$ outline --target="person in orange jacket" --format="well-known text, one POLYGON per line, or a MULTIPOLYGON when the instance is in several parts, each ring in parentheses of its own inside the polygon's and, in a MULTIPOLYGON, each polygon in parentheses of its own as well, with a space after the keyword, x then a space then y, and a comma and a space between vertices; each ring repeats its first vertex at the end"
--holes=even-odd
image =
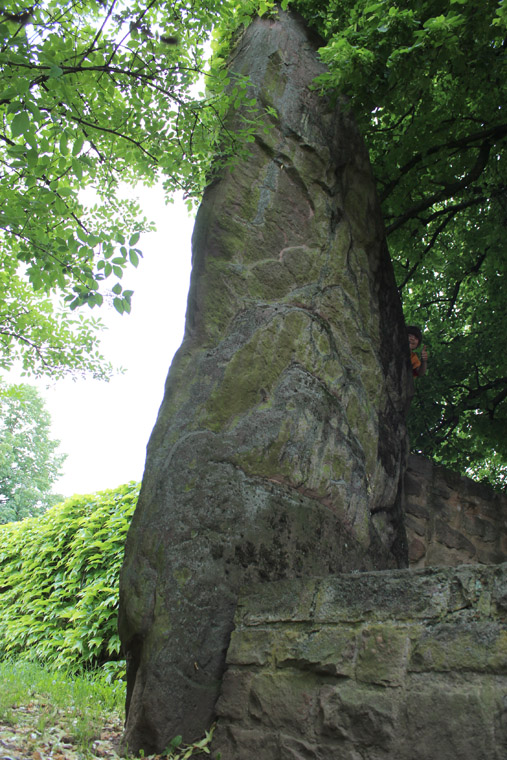
POLYGON ((413 376, 416 377, 421 377, 425 375, 427 370, 428 355, 427 350, 425 345, 422 345, 421 358, 417 355, 416 350, 422 342, 422 332, 417 326, 407 326, 407 330, 413 376))

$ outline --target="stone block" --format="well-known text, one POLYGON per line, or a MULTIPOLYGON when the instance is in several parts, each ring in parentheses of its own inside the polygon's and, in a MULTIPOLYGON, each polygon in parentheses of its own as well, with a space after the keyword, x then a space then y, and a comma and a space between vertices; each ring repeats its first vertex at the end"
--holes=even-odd
POLYGON ((487 542, 495 542, 498 538, 498 526, 489 520, 480 517, 476 515, 465 515, 463 521, 463 528, 467 534, 480 537, 483 540, 487 542))
POLYGON ((216 706, 216 713, 219 718, 231 719, 236 721, 240 721, 245 717, 249 700, 250 686, 253 675, 251 671, 228 669, 224 675, 222 683, 221 694, 216 706))
POLYGON ((427 507, 420 504, 412 500, 413 499, 408 499, 406 503, 405 508, 406 513, 425 520, 429 520, 430 516, 430 511, 427 507))
POLYGON ((440 617, 447 609, 448 591, 444 575, 439 574, 434 568, 421 571, 404 571, 374 572, 335 576, 321 581, 315 603, 314 621, 319 623, 348 622, 370 622, 396 618, 400 620, 440 617))
POLYGON ((303 669, 310 669, 317 673, 326 673, 336 676, 352 677, 354 672, 354 666, 357 641, 357 632, 353 629, 343 626, 327 626, 314 630, 306 631, 299 629, 286 629, 278 635, 275 647, 275 658, 277 665, 282 667, 290 665, 303 669))
POLYGON ((427 531, 427 521, 416 517, 412 515, 407 514, 405 518, 405 523, 408 535, 415 533, 420 536, 425 536, 427 531))
POLYGON ((240 632, 232 631, 229 647, 227 653, 227 663, 230 665, 262 665, 267 663, 271 658, 273 643, 273 632, 269 629, 253 629, 240 632))
POLYGON ((476 550, 476 555, 475 559, 477 563, 485 565, 499 564, 504 562, 507 555, 507 552, 491 544, 482 545, 478 543, 476 550))
POLYGON ((501 615, 504 622, 507 611, 507 563, 503 563, 495 568, 492 581, 492 601, 496 606, 499 615, 501 615))
POLYGON ((463 483, 465 480, 460 473, 438 466, 435 466, 434 471, 435 481, 436 485, 444 490, 447 489, 452 492, 460 491, 463 487, 463 483))
POLYGON ((428 503, 432 515, 437 515, 442 519, 450 523, 457 522, 458 518, 454 504, 447 499, 445 499, 436 494, 430 494, 428 498, 428 503))
POLYGON ((270 583, 255 584, 250 587, 243 587, 235 618, 236 625, 254 625, 260 621, 266 623, 306 621, 310 619, 312 606, 318 585, 318 581, 314 579, 308 579, 304 581, 283 580, 270 583))
POLYGON ((214 760, 220 756, 220 760, 280 760, 279 735, 277 731, 269 731, 263 726, 245 728, 241 726, 230 725, 223 722, 219 722, 213 738, 212 747, 212 756, 214 760))
POLYGON ((311 672, 297 672, 277 671, 276 673, 264 672, 254 675, 251 685, 248 708, 249 717, 267 727, 288 730, 294 735, 299 736, 312 735, 316 710, 315 706, 318 688, 316 679, 311 672))
POLYGON ((404 481, 405 496, 420 496, 423 492, 423 487, 421 479, 411 472, 407 470, 404 481))
MULTIPOLYGON (((427 567, 454 567, 466 563, 467 557, 453 549, 450 549, 443 545, 432 541, 428 543, 424 566, 427 567)), ((467 562, 471 562, 470 557, 467 562)))
POLYGON ((506 522, 507 518, 507 494, 503 493, 496 493, 485 485, 473 483, 473 486, 479 486, 481 491, 485 491, 479 502, 480 506, 480 512, 483 516, 493 520, 499 524, 501 530, 505 533, 507 526, 506 522))
POLYGON ((425 482, 431 482, 432 479, 434 466, 431 460, 421 456, 415 455, 409 455, 407 462, 407 467, 408 471, 413 471, 423 477, 425 482))
POLYGON ((419 690, 420 684, 416 680, 408 686, 406 696, 406 705, 403 723, 406 733, 400 740, 399 750, 396 754, 397 760, 479 760, 501 760, 505 756, 495 737, 493 721, 499 710, 498 700, 491 696, 478 684, 472 692, 465 682, 457 684, 448 680, 437 681, 433 679, 423 684, 423 689, 419 690))
POLYGON ((396 736, 396 719, 398 710, 396 690, 379 691, 362 687, 352 682, 337 686, 323 686, 319 695, 321 735, 325 738, 333 737, 340 750, 336 753, 339 758, 343 742, 345 749, 353 747, 356 751, 363 752, 372 747, 386 751, 394 747, 396 736))
POLYGON ((425 543, 419 539, 415 538, 409 542, 409 560, 411 564, 415 564, 425 556, 427 548, 425 543))
POLYGON ((449 612, 472 609, 476 616, 489 616, 491 612, 491 593, 495 576, 489 568, 468 564, 457 567, 450 580, 449 612))
POLYGON ((433 486, 432 486, 430 494, 431 502, 434 503, 439 502, 444 506, 446 502, 450 499, 453 494, 453 490, 444 482, 441 480, 434 480, 433 486))
POLYGON ((412 645, 408 667, 408 671, 425 672, 431 671, 461 673, 471 672, 484 673, 507 673, 507 633, 498 622, 477 622, 472 620, 453 623, 443 623, 427 629, 412 645))
POLYGON ((456 549, 466 553, 471 558, 475 555, 476 550, 473 544, 461 533, 459 531, 452 528, 442 520, 438 519, 435 524, 435 533, 437 540, 452 549, 456 549))
POLYGON ((407 627, 397 627, 388 623, 381 625, 362 628, 356 663, 356 677, 357 681, 386 686, 402 686, 405 676, 409 643, 409 637, 407 627))

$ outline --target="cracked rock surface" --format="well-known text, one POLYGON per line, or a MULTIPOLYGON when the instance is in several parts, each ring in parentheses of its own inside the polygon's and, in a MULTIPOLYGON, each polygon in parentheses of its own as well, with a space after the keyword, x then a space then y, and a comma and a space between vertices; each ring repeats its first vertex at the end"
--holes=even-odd
POLYGON ((310 84, 321 71, 316 42, 295 15, 281 12, 277 18, 256 18, 240 38, 230 64, 231 71, 250 75, 258 105, 274 109, 268 132, 260 129, 249 156, 207 187, 193 234, 193 267, 184 340, 170 368, 163 401, 150 442, 140 498, 127 541, 120 593, 120 632, 128 663, 128 714, 124 739, 130 750, 161 751, 177 733, 188 742, 203 734, 213 720, 239 588, 254 582, 405 566, 406 545, 401 508, 401 486, 406 449, 404 414, 411 383, 404 325, 367 154, 349 111, 317 94, 310 84))

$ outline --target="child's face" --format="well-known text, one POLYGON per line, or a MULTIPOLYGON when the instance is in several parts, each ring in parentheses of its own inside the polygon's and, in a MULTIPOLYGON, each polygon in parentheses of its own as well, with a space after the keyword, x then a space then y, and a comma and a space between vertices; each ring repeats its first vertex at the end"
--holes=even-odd
POLYGON ((410 350, 414 351, 418 346, 419 342, 418 338, 414 335, 409 333, 408 338, 410 350))

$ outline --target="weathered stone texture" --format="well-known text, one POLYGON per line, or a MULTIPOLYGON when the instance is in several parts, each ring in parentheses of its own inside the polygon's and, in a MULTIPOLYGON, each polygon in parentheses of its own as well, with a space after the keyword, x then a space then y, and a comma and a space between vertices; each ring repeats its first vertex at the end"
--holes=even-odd
POLYGON ((223 760, 392 760, 502 760, 507 754, 507 563, 502 565, 358 573, 317 580, 298 580, 258 585, 246 590, 239 602, 228 657, 228 666, 218 707, 219 719, 213 747, 223 760))
POLYGON ((487 485, 478 483, 436 465, 423 457, 411 455, 408 459, 408 465, 405 477, 406 525, 409 548, 410 567, 455 566, 465 563, 498 564, 507 561, 507 494, 496 492, 487 485))
POLYGON ((120 632, 128 663, 128 712, 125 740, 131 750, 161 751, 176 733, 188 740, 201 736, 213 718, 238 591, 241 583, 406 565, 407 558, 401 506, 402 480, 406 447, 404 411, 411 384, 405 329, 366 151, 349 112, 319 96, 309 85, 321 70, 314 43, 297 17, 281 13, 279 18, 256 19, 240 39, 230 67, 252 77, 252 95, 278 113, 266 135, 260 128, 249 157, 207 188, 193 235, 193 266, 184 341, 171 366, 163 402, 150 442, 140 498, 128 537, 120 587, 120 632))

